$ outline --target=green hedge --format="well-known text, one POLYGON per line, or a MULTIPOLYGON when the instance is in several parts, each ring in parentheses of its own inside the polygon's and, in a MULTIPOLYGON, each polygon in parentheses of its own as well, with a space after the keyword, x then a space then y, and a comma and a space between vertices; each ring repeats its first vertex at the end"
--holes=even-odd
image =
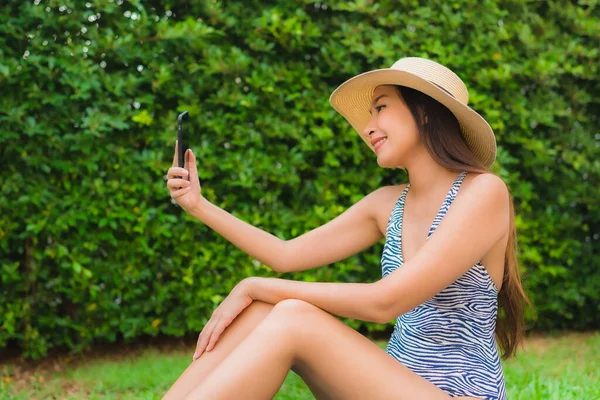
MULTIPOLYGON (((161 334, 176 336, 200 332, 211 312, 236 283, 248 276, 259 275, 318 281, 366 282, 380 279, 382 242, 365 252, 333 265, 297 274, 276 274, 173 205, 163 178, 172 160, 177 114, 188 109, 191 147, 197 155, 203 192, 208 199, 242 219, 287 240, 328 222, 377 187, 406 182, 403 170, 380 170, 373 154, 328 103, 329 94, 347 78, 370 69, 387 67, 402 56, 424 56, 448 65, 465 80, 470 90, 470 104, 487 118, 498 136, 498 159, 492 170, 504 177, 516 200, 522 267, 526 286, 538 309, 537 329, 587 329, 600 327, 599 184, 600 136, 597 116, 600 110, 598 6, 550 2, 451 1, 422 6, 417 2, 385 2, 144 1, 7 0, 0 7, 0 280, 0 347, 18 346, 26 357, 38 358, 57 346, 77 351, 91 344, 161 334)), ((391 327, 346 320, 352 326, 373 332, 391 327)))

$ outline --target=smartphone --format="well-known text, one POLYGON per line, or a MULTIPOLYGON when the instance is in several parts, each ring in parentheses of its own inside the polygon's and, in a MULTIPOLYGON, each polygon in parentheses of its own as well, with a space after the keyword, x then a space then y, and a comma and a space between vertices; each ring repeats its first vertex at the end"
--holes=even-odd
MULTIPOLYGON (((184 168, 185 160, 184 156, 186 151, 188 147, 184 137, 182 125, 185 120, 186 122, 189 118, 188 112, 185 111, 179 115, 177 119, 178 125, 178 163, 180 168, 184 168)), ((177 176, 178 178, 182 178, 181 176, 177 176)), ((181 187, 177 188, 181 190, 181 187)), ((188 179, 189 181, 189 174, 188 179)))
POLYGON ((177 119, 178 125, 178 159, 179 167, 184 168, 185 161, 184 157, 185 153, 188 148, 187 143, 184 136, 182 126, 184 121, 187 121, 189 118, 188 112, 184 111, 179 115, 177 119))

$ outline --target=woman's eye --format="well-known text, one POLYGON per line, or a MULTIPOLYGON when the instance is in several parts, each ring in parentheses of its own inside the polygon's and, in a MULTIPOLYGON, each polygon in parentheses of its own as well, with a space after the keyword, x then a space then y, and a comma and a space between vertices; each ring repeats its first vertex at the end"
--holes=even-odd
POLYGON ((376 112, 380 112, 380 109, 386 106, 384 105, 380 105, 382 106, 377 106, 375 109, 378 111, 376 112))

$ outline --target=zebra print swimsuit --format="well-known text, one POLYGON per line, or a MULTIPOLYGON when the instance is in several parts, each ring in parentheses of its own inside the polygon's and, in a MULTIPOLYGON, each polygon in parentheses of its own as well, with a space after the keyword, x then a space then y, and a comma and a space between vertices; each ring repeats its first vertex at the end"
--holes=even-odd
MULTIPOLYGON (((484 266, 479 262, 449 286, 422 304, 397 318, 386 352, 414 372, 430 381, 453 397, 462 396, 472 396, 490 400, 506 400, 506 392, 503 372, 495 340, 495 328, 498 304, 496 287, 484 266)), ((409 182, 394 207, 388 223, 386 239, 381 259, 383 278, 403 264, 401 240, 404 202, 410 186, 409 182)), ((461 172, 454 182, 430 228, 427 239, 431 236, 449 209, 467 172, 461 172)))

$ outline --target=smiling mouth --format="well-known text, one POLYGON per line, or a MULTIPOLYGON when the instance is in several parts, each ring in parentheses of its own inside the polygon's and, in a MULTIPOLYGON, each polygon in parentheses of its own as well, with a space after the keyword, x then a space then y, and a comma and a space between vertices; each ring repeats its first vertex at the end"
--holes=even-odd
POLYGON ((384 138, 375 143, 374 148, 375 151, 377 151, 387 142, 387 138, 384 138))

